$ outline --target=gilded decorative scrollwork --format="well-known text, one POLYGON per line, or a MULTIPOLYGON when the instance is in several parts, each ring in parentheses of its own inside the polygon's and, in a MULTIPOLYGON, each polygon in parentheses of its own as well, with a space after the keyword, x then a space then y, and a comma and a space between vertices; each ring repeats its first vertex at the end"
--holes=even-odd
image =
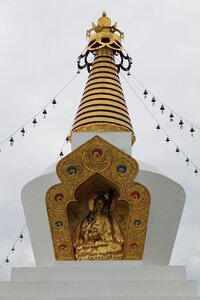
POLYGON ((118 70, 122 69, 125 71, 129 71, 132 64, 132 60, 127 53, 125 53, 121 43, 124 37, 124 33, 120 31, 117 27, 117 23, 111 26, 111 20, 107 17, 104 11, 102 15, 98 20, 98 24, 96 25, 92 22, 92 28, 87 31, 86 35, 89 40, 89 43, 87 47, 85 52, 81 54, 78 58, 78 69, 82 69, 86 67, 90 73, 90 69, 92 64, 88 59, 89 54, 99 50, 107 48, 112 50, 114 54, 118 54, 120 63, 117 64, 118 70), (124 61, 126 61, 126 65, 125 66, 124 61))
POLYGON ((148 189, 141 184, 134 181, 139 169, 136 160, 98 136, 96 136, 60 160, 57 165, 57 174, 62 182, 51 187, 46 194, 46 203, 56 260, 95 259, 101 260, 106 259, 142 259, 148 220, 149 209, 150 205, 150 195, 148 189), (73 234, 79 223, 80 224, 87 214, 88 196, 98 190, 107 190, 114 189, 116 196, 115 210, 111 211, 113 220, 118 224, 123 235, 124 239, 123 254, 111 252, 104 254, 96 252, 93 256, 87 253, 79 255, 78 252, 75 256, 75 250, 73 246, 73 234))

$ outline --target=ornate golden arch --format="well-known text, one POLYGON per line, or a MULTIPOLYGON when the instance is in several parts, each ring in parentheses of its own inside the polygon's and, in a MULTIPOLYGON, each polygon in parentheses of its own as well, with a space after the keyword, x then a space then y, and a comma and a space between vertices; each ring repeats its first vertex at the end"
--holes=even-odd
POLYGON ((146 234, 150 204, 150 195, 148 189, 141 184, 134 181, 139 169, 138 164, 135 159, 112 145, 98 136, 96 136, 66 156, 58 162, 56 170, 61 183, 52 186, 46 193, 46 204, 56 260, 74 260, 74 253, 71 235, 76 223, 76 218, 81 218, 81 212, 83 208, 79 211, 73 211, 73 203, 77 202, 77 188, 84 185, 85 182, 95 176, 100 178, 112 186, 116 186, 119 194, 117 201, 117 210, 114 211, 115 217, 121 225, 125 238, 125 242, 123 259, 128 260, 137 260, 142 259, 146 234))

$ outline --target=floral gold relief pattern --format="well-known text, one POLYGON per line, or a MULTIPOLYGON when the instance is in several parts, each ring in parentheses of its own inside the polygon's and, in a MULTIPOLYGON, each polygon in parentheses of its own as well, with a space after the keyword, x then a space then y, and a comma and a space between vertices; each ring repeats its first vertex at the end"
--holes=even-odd
POLYGON ((150 204, 150 195, 148 189, 141 184, 134 181, 139 169, 136 160, 98 136, 96 136, 60 160, 57 165, 57 174, 61 182, 49 188, 46 194, 46 204, 55 255, 57 260, 117 260, 138 260, 142 259, 146 234, 150 204))

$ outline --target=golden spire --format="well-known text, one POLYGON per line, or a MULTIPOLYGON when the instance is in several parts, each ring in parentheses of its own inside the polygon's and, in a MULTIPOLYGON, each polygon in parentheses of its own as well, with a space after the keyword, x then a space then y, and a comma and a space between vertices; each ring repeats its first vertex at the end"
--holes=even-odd
POLYGON ((124 54, 121 42, 124 36, 122 32, 117 27, 117 23, 111 26, 111 20, 107 17, 104 11, 96 26, 93 22, 91 30, 88 30, 86 35, 89 41, 86 52, 79 56, 78 63, 79 70, 87 67, 90 74, 89 75, 83 95, 73 124, 72 133, 77 132, 91 132, 102 131, 121 132, 128 131, 133 133, 133 143, 135 139, 131 122, 124 97, 118 73, 122 69, 128 72, 132 63, 131 58, 126 54, 124 54), (94 56, 93 62, 88 62, 88 56, 91 52, 94 56), (119 63, 116 63, 115 56, 119 57, 119 63), (127 68, 123 64, 126 59, 127 63, 127 68))

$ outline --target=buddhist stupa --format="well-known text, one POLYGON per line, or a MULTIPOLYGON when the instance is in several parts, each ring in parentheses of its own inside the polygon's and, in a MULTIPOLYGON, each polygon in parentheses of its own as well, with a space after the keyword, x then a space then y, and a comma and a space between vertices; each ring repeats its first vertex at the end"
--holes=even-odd
POLYGON ((138 299, 142 300, 151 299, 183 299, 187 300, 197 298, 196 282, 187 280, 184 266, 168 266, 185 202, 185 192, 179 184, 155 171, 144 163, 138 162, 131 155, 131 149, 136 139, 119 76, 120 71, 129 71, 133 62, 122 47, 124 35, 116 23, 113 24, 104 11, 97 24, 92 23, 92 28, 87 31, 88 44, 85 51, 78 59, 78 69, 87 69, 89 76, 73 124, 69 139, 73 150, 56 164, 50 167, 41 175, 26 184, 22 191, 22 200, 36 263, 36 268, 13 268, 10 282, 0 283, 0 299, 109 299, 138 299))

